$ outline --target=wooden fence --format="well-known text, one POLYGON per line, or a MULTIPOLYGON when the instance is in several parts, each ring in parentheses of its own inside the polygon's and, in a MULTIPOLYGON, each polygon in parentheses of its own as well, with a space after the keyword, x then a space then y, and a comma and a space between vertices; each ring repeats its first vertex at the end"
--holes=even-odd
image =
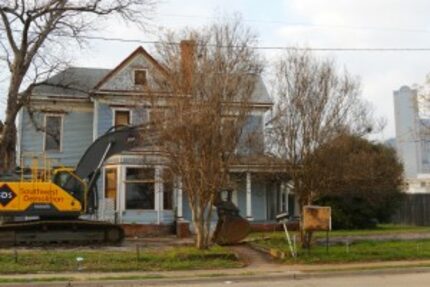
POLYGON ((430 194, 407 194, 404 198, 398 211, 393 217, 393 223, 400 224, 410 225, 425 226, 430 226, 430 194))

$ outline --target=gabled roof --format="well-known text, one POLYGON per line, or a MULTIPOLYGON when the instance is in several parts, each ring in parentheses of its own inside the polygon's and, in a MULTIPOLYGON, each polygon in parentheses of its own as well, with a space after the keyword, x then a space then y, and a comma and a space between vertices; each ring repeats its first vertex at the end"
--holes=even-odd
POLYGON ((35 87, 33 91, 33 95, 53 95, 60 97, 88 98, 90 92, 100 81, 104 77, 111 71, 107 69, 74 67, 70 67, 48 79, 41 85, 35 87))
POLYGON ((142 46, 140 46, 133 52, 117 66, 113 69, 100 80, 94 88, 95 90, 99 89, 107 82, 117 73, 134 59, 137 55, 141 54, 148 60, 162 73, 166 75, 167 75, 167 70, 158 63, 142 46))
POLYGON ((258 76, 258 78, 255 84, 254 90, 251 96, 250 101, 256 103, 271 103, 273 102, 268 92, 261 76, 258 76))
MULTIPOLYGON (((34 88, 33 93, 36 96, 68 97, 79 99, 88 99, 91 93, 103 86, 107 82, 138 55, 142 55, 158 70, 164 75, 168 74, 167 70, 161 65, 142 47, 139 47, 134 51, 115 68, 111 69, 72 67, 68 68, 45 81, 45 83, 34 88)), ((261 76, 259 76, 255 86, 255 88, 250 100, 252 103, 261 104, 271 104, 272 100, 269 95, 261 76)))

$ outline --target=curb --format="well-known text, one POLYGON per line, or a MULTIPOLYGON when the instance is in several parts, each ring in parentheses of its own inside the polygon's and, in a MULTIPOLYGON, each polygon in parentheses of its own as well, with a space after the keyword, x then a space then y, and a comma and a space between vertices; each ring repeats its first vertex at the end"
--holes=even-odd
POLYGON ((268 276, 274 280, 279 279, 290 280, 303 280, 313 278, 321 278, 344 277, 370 275, 369 276, 423 273, 430 273, 430 267, 420 267, 418 268, 413 268, 399 269, 399 268, 372 270, 360 271, 345 271, 321 272, 298 273, 288 274, 277 273, 252 275, 230 275, 215 277, 209 277, 199 276, 187 278, 176 277, 155 279, 123 279, 107 280, 75 281, 59 281, 28 283, 10 283, 0 284, 2 286, 49 286, 53 287, 60 286, 64 287, 66 283, 72 286, 146 286, 150 285, 161 286, 170 286, 174 283, 178 283, 186 285, 200 283, 198 284, 223 282, 227 283, 240 282, 267 282, 268 276))

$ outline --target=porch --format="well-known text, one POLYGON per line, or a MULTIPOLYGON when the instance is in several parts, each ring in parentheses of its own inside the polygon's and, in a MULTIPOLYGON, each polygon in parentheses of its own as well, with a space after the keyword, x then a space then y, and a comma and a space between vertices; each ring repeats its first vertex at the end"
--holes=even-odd
MULTIPOLYGON (((189 223, 192 217, 186 193, 182 188, 181 182, 177 181, 173 182, 167 181, 163 175, 165 166, 161 164, 145 164, 135 158, 131 161, 123 158, 114 162, 110 162, 103 168, 99 185, 99 208, 98 219, 123 224, 128 234, 132 236, 169 234, 175 232, 175 222, 189 223)), ((294 194, 288 183, 277 180, 267 176, 267 172, 234 170, 231 174, 231 178, 234 183, 234 189, 231 194, 232 202, 239 208, 241 216, 249 220, 256 229, 276 227, 275 221, 276 215, 282 212, 287 212, 294 215, 298 209, 294 194)), ((213 223, 217 221, 216 212, 214 212, 213 223)))

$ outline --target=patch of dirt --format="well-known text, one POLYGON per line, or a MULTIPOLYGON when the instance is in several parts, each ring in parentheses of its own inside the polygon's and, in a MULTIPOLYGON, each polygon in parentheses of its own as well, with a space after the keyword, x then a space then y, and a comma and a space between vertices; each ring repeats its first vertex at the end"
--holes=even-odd
POLYGON ((233 252, 236 253, 239 257, 247 266, 248 267, 259 267, 271 265, 275 265, 276 263, 269 255, 255 250, 250 247, 246 244, 241 244, 232 246, 227 247, 233 252))

